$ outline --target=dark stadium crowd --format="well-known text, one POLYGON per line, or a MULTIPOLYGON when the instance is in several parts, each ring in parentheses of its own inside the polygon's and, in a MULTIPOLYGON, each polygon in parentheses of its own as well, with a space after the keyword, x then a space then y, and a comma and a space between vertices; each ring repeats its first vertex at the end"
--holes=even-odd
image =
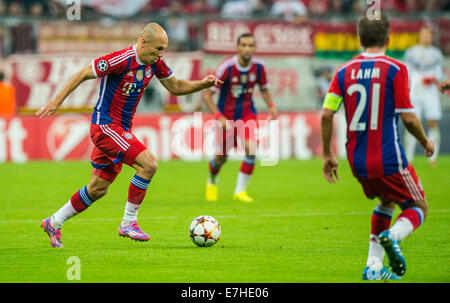
MULTIPOLYGON (((360 0, 146 0, 138 1, 141 8, 138 14, 164 14, 168 15, 207 14, 219 15, 223 17, 244 17, 267 16, 276 16, 290 19, 296 16, 319 16, 334 13, 345 13, 358 12, 366 9, 366 1, 360 0)), ((52 16, 57 17, 65 15, 66 11, 65 7, 69 3, 73 3, 77 1, 53 0, 0 0, 0 16, 21 16, 44 17, 52 16)), ((450 10, 450 0, 382 0, 382 10, 398 13, 434 12, 450 10)), ((95 13, 95 8, 91 6, 82 8, 87 13, 95 13)))
MULTIPOLYGON (((103 19, 107 22, 113 17, 124 18, 128 21, 146 20, 150 17, 164 27, 171 38, 170 49, 176 51, 190 51, 199 49, 201 26, 203 20, 210 18, 236 19, 241 18, 259 18, 263 19, 272 18, 282 20, 296 24, 315 18, 320 19, 353 18, 353 14, 364 14, 368 7, 367 0, 118 0, 109 2, 101 0, 0 0, 0 59, 12 53, 28 53, 36 52, 37 44, 38 21, 50 19, 66 19, 71 6, 78 5, 80 20, 89 21, 103 19)), ((372 0, 373 2, 380 1, 382 10, 388 12, 405 16, 419 12, 419 18, 428 17, 434 13, 450 12, 450 0, 372 0)))

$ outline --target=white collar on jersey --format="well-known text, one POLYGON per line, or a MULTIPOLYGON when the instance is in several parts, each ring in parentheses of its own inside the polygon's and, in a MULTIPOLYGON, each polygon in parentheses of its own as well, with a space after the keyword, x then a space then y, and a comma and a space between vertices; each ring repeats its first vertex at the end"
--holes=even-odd
POLYGON ((233 58, 235 64, 238 70, 242 72, 246 72, 249 71, 252 65, 252 61, 250 62, 248 66, 244 67, 242 67, 239 63, 238 57, 236 54, 233 58))
POLYGON ((363 55, 361 56, 368 57, 377 57, 384 56, 387 54, 383 53, 369 53, 365 52, 361 54, 363 55))
POLYGON ((147 65, 141 61, 138 56, 136 48, 136 44, 134 44, 133 47, 133 49, 136 55, 135 58, 136 56, 136 61, 137 61, 139 65, 147 65))

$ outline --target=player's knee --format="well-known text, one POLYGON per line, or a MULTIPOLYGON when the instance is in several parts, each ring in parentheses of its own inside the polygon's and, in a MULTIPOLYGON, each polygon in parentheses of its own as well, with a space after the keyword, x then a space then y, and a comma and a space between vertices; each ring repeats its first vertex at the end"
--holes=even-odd
POLYGON ((256 142, 250 141, 245 147, 245 152, 247 157, 251 158, 255 158, 256 153, 257 149, 257 145, 256 142))
POLYGON ((142 167, 141 172, 147 179, 151 179, 156 172, 157 170, 158 165, 156 160, 154 159, 149 159, 144 162, 142 167))
POLYGON ((215 163, 220 166, 224 164, 226 161, 227 160, 227 156, 225 155, 221 155, 223 156, 216 156, 215 159, 215 163))
POLYGON ((425 198, 422 202, 418 204, 418 207, 422 210, 423 214, 423 219, 424 221, 427 217, 428 211, 428 204, 425 198))
POLYGON ((110 184, 112 184, 110 182, 97 176, 93 175, 88 185, 87 186, 87 191, 90 198, 94 201, 99 199, 104 196, 107 192, 110 184))
POLYGON ((408 208, 414 207, 418 208, 422 211, 423 215, 423 219, 424 221, 427 217, 428 211, 428 203, 425 197, 424 199, 418 202, 415 202, 415 203, 404 208, 401 208, 404 210, 408 208))

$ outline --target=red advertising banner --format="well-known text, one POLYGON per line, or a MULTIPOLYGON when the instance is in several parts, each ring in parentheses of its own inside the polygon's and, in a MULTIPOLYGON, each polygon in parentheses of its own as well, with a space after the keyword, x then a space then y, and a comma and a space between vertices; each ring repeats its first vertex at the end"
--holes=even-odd
POLYGON ((309 56, 314 55, 313 33, 314 29, 311 23, 304 23, 297 25, 288 22, 272 21, 206 21, 203 26, 204 30, 204 43, 203 48, 205 52, 227 54, 235 53, 237 39, 239 35, 250 32, 254 35, 257 47, 256 54, 263 55, 302 55, 309 56))
MULTIPOLYGON (((92 60, 107 53, 103 53, 85 54, 81 55, 73 54, 10 56, 6 61, 5 67, 8 69, 11 84, 15 87, 17 108, 25 107, 31 109, 37 109, 51 100, 63 84, 74 74, 82 68, 90 64, 92 60)), ((201 54, 197 52, 192 52, 188 53, 168 53, 166 60, 168 64, 177 76, 184 79, 197 80, 201 78, 201 54)), ((93 107, 97 102, 99 95, 100 79, 93 79, 82 83, 79 88, 72 92, 62 105, 62 108, 74 108, 93 107)), ((153 79, 149 85, 157 89, 166 108, 174 109, 174 107, 178 108, 179 101, 182 97, 170 95, 162 86, 157 79, 153 79)))
MULTIPOLYGON (((255 37, 257 45, 256 54, 261 55, 298 55, 311 56, 317 53, 319 56, 347 58, 349 53, 359 52, 359 43, 356 32, 356 20, 329 21, 325 20, 312 20, 297 24, 276 20, 235 20, 222 19, 200 21, 199 25, 203 30, 203 50, 208 53, 232 54, 235 50, 237 37, 243 33, 251 32, 255 37)), ((145 22, 116 21, 109 24, 92 21, 93 22, 78 23, 63 21, 39 22, 38 41, 38 52, 48 54, 74 52, 78 54, 83 53, 98 53, 103 54, 127 47, 135 42, 139 31, 145 24, 145 22)), ((417 42, 418 31, 423 21, 392 18, 389 51, 396 55, 401 55, 404 50, 417 42)), ((443 18, 432 21, 435 27, 440 46, 446 54, 450 53, 448 45, 450 28, 450 20, 443 18)))
MULTIPOLYGON (((0 162, 10 161, 22 163, 32 160, 43 160, 89 159, 92 143, 89 136, 90 122, 90 115, 66 114, 41 119, 36 117, 28 117, 0 118, 0 162)), ((134 120, 133 132, 150 151, 160 160, 167 160, 176 158, 188 161, 207 159, 214 155, 214 129, 215 121, 210 114, 195 113, 190 115, 172 114, 137 115, 134 120)), ((263 157, 269 155, 275 160, 292 158, 307 159, 321 154, 320 129, 320 112, 297 112, 295 113, 281 113, 277 121, 268 122, 266 114, 260 114, 260 127, 258 131, 260 143, 259 154, 263 157)), ((242 146, 231 152, 230 157, 243 155, 242 146)), ((337 138, 341 136, 337 134, 333 140, 336 151, 338 147, 337 138)))
MULTIPOLYGON (((10 56, 5 62, 5 67, 16 92, 17 108, 20 113, 28 113, 39 108, 51 100, 67 79, 83 67, 90 64, 92 59, 98 57, 98 54, 85 54, 81 55, 71 54, 34 55, 10 56)), ((267 56, 259 56, 266 63, 266 69, 272 95, 279 110, 295 109, 302 110, 310 110, 318 108, 315 101, 314 90, 313 58, 290 56, 277 57, 267 56)), ((201 92, 183 96, 170 95, 157 79, 152 79, 138 107, 137 112, 163 111, 170 112, 192 112, 201 110, 202 106, 201 92)), ((199 52, 191 52, 187 53, 168 53, 166 60, 169 66, 178 79, 198 80, 213 72, 226 56, 206 55, 199 52)), ((100 79, 87 80, 70 94, 63 104, 62 109, 80 109, 85 111, 95 105, 99 97, 100 79)), ((253 96, 257 109, 265 110, 267 108, 261 97, 259 90, 256 90, 253 96)))

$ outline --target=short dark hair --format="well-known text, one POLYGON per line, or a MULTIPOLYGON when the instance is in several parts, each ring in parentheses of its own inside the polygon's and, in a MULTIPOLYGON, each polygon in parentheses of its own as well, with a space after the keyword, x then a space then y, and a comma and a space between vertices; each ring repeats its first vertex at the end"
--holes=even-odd
POLYGON ((237 39, 237 45, 239 45, 241 39, 243 38, 250 37, 254 39, 254 38, 253 34, 249 33, 244 33, 240 35, 237 39))
POLYGON ((365 48, 370 47, 381 47, 385 46, 389 38, 390 32, 390 24, 388 19, 385 14, 381 14, 378 19, 370 19, 366 16, 360 17, 357 24, 357 30, 361 45, 365 48))

